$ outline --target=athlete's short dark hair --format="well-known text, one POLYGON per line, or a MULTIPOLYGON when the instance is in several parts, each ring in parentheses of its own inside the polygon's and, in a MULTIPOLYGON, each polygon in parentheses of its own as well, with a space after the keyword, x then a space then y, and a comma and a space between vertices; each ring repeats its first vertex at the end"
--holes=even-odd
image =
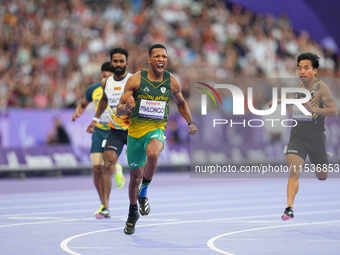
POLYGON ((129 55, 127 50, 123 48, 119 48, 120 47, 116 48, 113 48, 110 52, 110 57, 112 61, 112 57, 113 55, 118 53, 121 54, 125 55, 127 61, 128 59, 128 55, 129 55))
POLYGON ((154 44, 152 45, 151 45, 148 52, 150 57, 152 53, 152 50, 156 48, 161 48, 166 50, 167 51, 166 47, 164 45, 160 44, 154 44))
POLYGON ((101 69, 102 72, 107 71, 114 73, 114 69, 111 63, 112 62, 106 62, 102 64, 101 69))
POLYGON ((299 61, 306 60, 310 60, 312 62, 312 66, 314 69, 318 69, 319 67, 319 61, 320 57, 318 55, 308 52, 300 54, 297 58, 297 65, 301 62, 299 61))

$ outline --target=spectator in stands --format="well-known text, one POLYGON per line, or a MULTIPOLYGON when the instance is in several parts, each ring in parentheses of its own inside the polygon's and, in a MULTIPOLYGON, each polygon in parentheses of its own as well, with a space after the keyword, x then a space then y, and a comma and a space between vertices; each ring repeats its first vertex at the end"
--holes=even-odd
MULTIPOLYGON (((265 77, 294 76, 296 70, 291 68, 297 54, 302 51, 311 51, 321 56, 321 75, 334 76, 338 71, 339 59, 328 45, 326 50, 313 41, 305 30, 295 34, 291 25, 286 17, 275 18, 269 15, 257 15, 237 5, 226 5, 224 0, 208 1, 196 1, 192 0, 180 1, 160 0, 156 1, 112 1, 46 0, 35 1, 29 0, 3 0, 0 12, 0 29, 2 33, 0 40, 0 107, 9 107, 58 108, 73 107, 86 89, 86 85, 97 80, 96 70, 106 59, 107 50, 117 45, 130 49, 131 57, 130 69, 135 70, 145 66, 147 57, 143 53, 149 45, 156 42, 166 42, 171 61, 169 68, 184 80, 223 80, 239 76, 265 77)), ((189 86, 184 86, 184 94, 189 95, 189 86)))
POLYGON ((47 144, 70 144, 70 139, 68 134, 65 128, 62 124, 61 120, 57 117, 55 119, 54 126, 50 131, 47 138, 47 144))

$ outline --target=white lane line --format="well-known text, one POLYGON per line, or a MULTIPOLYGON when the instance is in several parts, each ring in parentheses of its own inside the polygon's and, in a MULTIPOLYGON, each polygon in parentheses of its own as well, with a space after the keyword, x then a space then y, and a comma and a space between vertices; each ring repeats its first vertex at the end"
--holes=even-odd
POLYGON ((90 213, 88 212, 94 211, 93 207, 91 211, 90 207, 89 209, 85 209, 69 210, 57 211, 39 212, 24 213, 14 214, 6 214, 0 215, 0 217, 8 217, 15 216, 21 217, 33 215, 45 215, 68 214, 74 214, 84 212, 90 213))
MULTIPOLYGON (((74 249, 86 250, 90 249, 99 250, 112 250, 112 251, 117 249, 117 247, 115 246, 110 247, 108 246, 101 247, 91 246, 85 247, 87 246, 83 246, 81 247, 71 247, 74 249)), ((206 250, 206 247, 171 247, 172 252, 173 251, 176 250, 180 250, 182 255, 189 251, 194 250, 206 250)), ((166 248, 160 248, 163 249, 168 249, 166 248)))
POLYGON ((63 219, 65 218, 59 217, 19 217, 13 216, 15 217, 8 217, 8 219, 13 220, 58 220, 63 219))
MULTIPOLYGON (((63 240, 60 244, 61 249, 67 253, 71 254, 72 255, 82 255, 79 253, 74 251, 68 247, 68 244, 73 240, 82 237, 94 234, 106 232, 119 230, 123 230, 123 227, 119 227, 115 228, 112 228, 99 230, 95 231, 87 232, 75 235, 63 240)), ((203 220, 196 221, 180 221, 164 223, 152 224, 137 225, 139 226, 136 228, 141 228, 157 226, 170 225, 175 225, 189 223, 201 223, 202 221, 203 220)))
MULTIPOLYGON (((87 203, 80 202, 78 203, 73 203, 75 204, 70 203, 64 204, 44 206, 38 206, 18 207, 6 208, 9 209, 34 209, 49 208, 57 206, 57 207, 61 206, 70 207, 68 206, 83 205, 94 205, 94 203, 86 202, 87 203)), ((185 201, 184 200, 185 203, 180 206, 187 207, 196 206, 221 204, 221 202, 219 201, 214 201, 208 200, 210 201, 204 201, 187 203, 189 202, 185 201)), ((163 208, 174 207, 178 207, 179 202, 183 202, 181 201, 176 201, 172 202, 168 201, 165 203, 161 203, 165 201, 164 200, 160 200, 160 201, 155 200, 156 203, 162 202, 156 207, 163 208)), ((241 204, 244 202, 239 199, 234 199, 236 200, 229 200, 224 202, 224 205, 232 204, 233 205, 237 204, 241 204)), ((25 213, 21 214, 0 214, 0 217, 16 216, 30 215, 33 213, 25 213)), ((125 206, 115 207, 114 210, 127 209, 128 207, 128 201, 124 199, 124 201, 127 205, 127 206, 125 206)), ((257 202, 274 202, 277 200, 271 200, 264 199, 260 200, 257 200, 257 202)), ((70 212, 74 212, 77 210, 73 210, 70 212)), ((40 212, 38 213, 44 214, 44 212, 40 212)), ((86 210, 82 209, 84 210, 82 211, 88 211, 86 210)))
MULTIPOLYGON (((69 222, 88 221, 97 221, 103 223, 113 223, 107 220, 109 219, 96 220, 94 217, 88 217, 86 218, 75 218, 69 219, 61 218, 52 220, 40 221, 36 222, 32 222, 16 223, 12 224, 0 225, 0 229, 3 228, 7 228, 20 226, 33 225, 51 224, 58 223, 69 222)), ((154 222, 152 221, 161 222, 172 222, 177 220, 175 219, 154 219, 150 218, 152 219, 147 219, 144 221, 154 222)), ((126 220, 126 216, 111 216, 111 219, 114 218, 122 220, 122 221, 126 220)))
MULTIPOLYGON (((0 210, 10 210, 15 209, 13 210, 22 209, 39 209, 46 208, 61 207, 65 207, 87 205, 95 205, 95 202, 69 202, 67 203, 58 203, 39 205, 24 206, 22 205, 18 206, 0 207, 0 210)), ((214 199, 213 202, 211 199, 206 201, 199 200, 201 201, 197 202, 190 202, 194 199, 185 200, 181 200, 179 199, 172 201, 167 200, 164 204, 164 199, 153 199, 152 201, 159 203, 160 203, 159 207, 177 207, 178 203, 185 202, 181 205, 184 206, 200 206, 203 204, 201 203, 208 204, 221 204, 221 201, 219 200, 214 199)), ((230 199, 225 201, 224 203, 227 204, 243 203, 242 199, 237 198, 239 199, 230 199)), ((270 200, 266 199, 260 199, 256 201, 258 202, 264 202, 262 201, 274 202, 278 200, 271 198, 270 200)), ((124 207, 116 207, 116 209, 125 209, 129 207, 127 206, 124 207)), ((122 200, 119 202, 123 202, 127 205, 128 205, 128 200, 122 200)), ((116 205, 118 201, 114 200, 115 201, 113 201, 116 205)), ((314 201, 316 200, 318 199, 314 199, 314 201)))
MULTIPOLYGON (((83 192, 83 194, 78 196, 76 195, 64 196, 66 197, 54 196, 57 194, 53 194, 39 193, 39 196, 35 198, 33 197, 28 197, 28 196, 24 194, 21 196, 16 198, 6 199, 1 199, 0 205, 2 206, 6 206, 6 204, 11 205, 19 203, 25 203, 30 204, 35 203, 39 203, 64 202, 80 200, 96 200, 98 196, 93 192, 87 196, 85 196, 83 192)), ((123 200, 116 200, 119 201, 125 201, 123 200)))
POLYGON ((107 247, 103 246, 104 247, 96 246, 90 246, 92 247, 88 246, 89 247, 82 246, 84 247, 73 247, 73 248, 78 250, 79 249, 83 249, 90 250, 88 249, 103 250, 112 250, 116 248, 117 247, 111 246, 112 247, 105 246, 107 247))
POLYGON ((81 221, 90 220, 95 220, 92 216, 91 218, 73 219, 68 219, 54 220, 48 221, 30 222, 20 223, 12 224, 0 225, 0 229, 3 228, 7 228, 19 226, 33 225, 50 224, 56 223, 69 222, 81 221))
POLYGON ((96 203, 94 202, 71 202, 69 203, 56 203, 50 204, 34 205, 26 206, 22 205, 16 206, 0 207, 0 210, 10 210, 27 209, 40 209, 45 208, 64 207, 71 207, 85 205, 93 205, 96 203))
MULTIPOLYGON (((263 241, 267 243, 269 242, 268 238, 233 238, 223 238, 223 241, 263 241)), ((339 243, 339 238, 338 240, 334 239, 304 239, 299 241, 300 242, 335 242, 339 243)), ((281 239, 270 239, 270 241, 276 241, 281 242, 283 241, 282 237, 281 239)))
MULTIPOLYGON (((30 213, 8 214, 0 214, 0 217, 23 216, 36 215, 65 214, 69 214, 83 212, 88 212, 95 209, 90 208, 88 209, 66 210, 61 211, 43 212, 30 213)), ((215 209, 210 209, 200 210, 201 213, 218 212, 230 211, 246 209, 271 209, 284 208, 280 205, 275 206, 240 207, 234 208, 235 207, 215 209)), ((193 210, 189 211, 170 212, 160 213, 153 213, 153 215, 161 216, 164 215, 183 215, 197 213, 197 210, 193 210)), ((302 208, 305 207, 315 206, 334 205, 340 205, 340 202, 318 202, 320 203, 306 204, 299 204, 298 206, 302 208)), ((221 205, 221 202, 215 202, 201 203, 185 203, 184 205, 180 204, 182 206, 198 206, 202 207, 203 206, 217 204, 221 205)), ((178 203, 169 203, 167 204, 163 204, 157 205, 157 208, 161 208, 178 207, 179 205, 178 203)), ((225 206, 229 204, 229 203, 235 205, 235 202, 239 202, 239 200, 229 200, 222 204, 225 206)), ((116 207, 111 209, 118 210, 128 210, 128 206, 122 207, 116 207)), ((263 200, 265 202, 271 202, 273 201, 263 200)), ((257 200, 257 202, 262 202, 262 200, 257 200)))
MULTIPOLYGON (((143 222, 172 222, 180 220, 178 219, 171 219, 155 218, 147 218, 143 219, 143 222)), ((124 220, 126 218, 125 216, 124 220)))
POLYGON ((299 227, 316 225, 331 224, 336 224, 340 223, 340 220, 334 220, 332 221, 314 222, 306 223, 288 224, 286 225, 284 224, 272 226, 260 227, 230 232, 221 234, 211 238, 208 240, 207 245, 212 250, 221 254, 228 255, 235 255, 235 254, 225 251, 216 247, 214 243, 215 243, 215 241, 221 238, 238 234, 250 232, 260 231, 274 229, 286 228, 299 227))
MULTIPOLYGON (((77 205, 81 206, 82 205, 92 205, 96 206, 97 199, 93 197, 93 203, 87 201, 92 200, 92 198, 82 199, 86 201, 83 201, 78 197, 74 197, 74 200, 80 202, 64 202, 60 203, 53 201, 48 201, 42 202, 38 205, 32 205, 33 200, 29 205, 23 205, 5 206, 0 204, 0 210, 6 210, 29 209, 40 209, 44 208, 65 207, 73 207, 77 205)), ((208 203, 214 204, 221 203, 221 201, 226 204, 242 203, 243 201, 241 196, 236 199, 230 199, 214 197, 213 199, 210 197, 202 198, 201 196, 199 202, 190 202, 193 200, 192 197, 183 197, 172 200, 167 199, 165 204, 168 205, 176 204, 183 202, 183 206, 191 206, 200 205, 203 203, 209 204, 208 203)), ((256 201, 262 202, 263 201, 273 202, 278 201, 283 198, 282 194, 277 195, 277 198, 273 198, 273 194, 269 195, 271 196, 259 195, 253 197, 243 197, 248 199, 248 201, 256 197, 256 201), (260 196, 261 199, 257 199, 260 196)), ((116 204, 128 204, 128 199, 119 200, 112 198, 111 201, 116 204)), ((309 196, 310 202, 324 198, 324 196, 315 196, 310 198, 309 196)), ((152 198, 152 201, 159 203, 165 202, 163 199, 152 198)), ((195 197, 197 196, 195 193, 195 197)))
MULTIPOLYGON (((97 196, 95 192, 91 192, 88 196, 80 195, 72 195, 65 197, 52 197, 56 194, 50 194, 51 198, 48 197, 49 195, 45 193, 41 193, 37 198, 28 197, 24 194, 18 198, 4 199, 0 197, 0 208, 7 206, 7 204, 10 206, 14 204, 21 203, 25 203, 29 204, 34 203, 42 203, 61 202, 63 203, 71 201, 85 201, 92 200, 97 201, 97 196)), ((210 200, 212 196, 205 193, 201 194, 188 194, 191 196, 185 196, 181 195, 181 197, 177 196, 173 196, 166 199, 171 202, 180 201, 192 201, 192 195, 199 196, 203 200, 210 200)), ((283 195, 278 193, 276 194, 267 195, 265 194, 252 194, 248 196, 240 196, 240 198, 249 198, 249 196, 256 197, 267 197, 269 198, 275 196, 279 196, 283 195)), ((113 200, 118 203, 122 202, 126 202, 126 199, 116 199, 121 197, 121 194, 114 194, 113 200)), ((162 194, 157 193, 157 197, 169 196, 169 192, 162 194)), ((217 194, 214 198, 221 199, 225 197, 221 196, 217 196, 217 194)), ((164 201, 164 199, 156 199, 159 201, 164 201)), ((114 192, 114 190, 111 191, 114 192)))
MULTIPOLYGON (((218 221, 225 222, 237 220, 241 220, 261 218, 274 217, 279 217, 282 215, 278 214, 269 214, 267 215, 253 216, 231 217, 220 218, 206 219, 193 220, 181 221, 169 222, 163 223, 151 224, 137 225, 136 228, 141 228, 158 226, 169 225, 191 224, 198 223, 203 223, 220 222, 218 221)), ((74 251, 68 247, 69 244, 72 240, 86 236, 94 234, 106 232, 119 230, 123 230, 123 227, 117 227, 115 228, 104 229, 88 232, 82 233, 75 235, 74 235, 63 240, 60 244, 61 249, 66 252, 72 255, 81 255, 81 254, 74 251)), ((335 212, 335 210, 331 210, 333 211, 317 211, 313 212, 299 213, 299 215, 325 214, 327 214, 335 212)), ((338 220, 334 222, 340 222, 340 220, 338 220)))
MULTIPOLYGON (((254 220, 243 222, 246 224, 268 224, 279 223, 283 221, 280 219, 276 219, 278 220, 254 220)), ((241 221, 240 223, 242 223, 241 221)))
MULTIPOLYGON (((234 207, 227 208, 213 209, 198 210, 184 211, 174 212, 156 213, 151 214, 155 216, 170 215, 184 215, 199 214, 215 212, 225 212, 230 211, 247 210, 266 209, 280 209, 284 207, 280 205, 276 205, 278 206, 258 206, 238 207, 234 208, 234 207)), ((340 205, 340 203, 328 202, 319 202, 321 203, 309 204, 299 204, 299 208, 310 207, 326 205, 340 205)), ((200 206, 204 206, 204 204, 200 206)))
MULTIPOLYGON (((153 213, 152 216, 176 215, 185 215, 189 214, 190 215, 197 214, 201 215, 201 214, 209 212, 234 211, 241 211, 243 210, 250 211, 254 209, 269 209, 282 208, 278 206, 274 207, 268 207, 264 206, 266 207, 251 207, 231 208, 227 208, 203 210, 197 211, 198 210, 190 211, 184 211, 173 213, 175 212, 163 213, 153 213)), ((2 225, 0 225, 0 229, 5 228, 19 226, 32 225, 49 224, 67 222, 71 222, 91 220, 95 220, 95 218, 93 217, 87 217, 85 218, 80 218, 64 219, 48 221, 33 222, 21 223, 2 225)), ((312 215, 316 213, 333 213, 340 212, 340 209, 335 209, 333 210, 328 210, 313 212, 314 211, 308 212, 302 212, 298 214, 300 215, 312 215)), ((126 215, 121 215, 119 216, 111 216, 111 218, 126 220, 126 215)), ((321 204, 310 204, 308 205, 303 206, 305 207, 314 207, 319 205, 321 204)), ((263 218, 264 217, 258 216, 254 216, 255 219, 259 218, 263 218)), ((244 219, 243 216, 239 218, 232 218, 235 219, 244 219)), ((277 214, 272 214, 272 216, 277 216, 277 214)), ((250 217, 246 217, 247 220, 250 217)), ((226 218, 221 218, 224 219, 226 218)))
MULTIPOLYGON (((7 207, 1 198, 0 203, 0 209, 16 209, 20 206, 12 206, 10 205, 21 203, 19 204, 27 203, 32 204, 32 202, 44 204, 47 203, 53 203, 58 204, 59 201, 61 204, 65 204, 65 202, 72 203, 69 201, 88 201, 90 200, 97 201, 97 197, 92 195, 90 196, 79 196, 67 197, 64 202, 62 198, 57 200, 58 201, 47 199, 32 199, 28 200, 24 197, 17 201, 13 200, 5 201, 9 203, 7 207)), ((211 201, 211 195, 204 194, 200 195, 201 194, 189 194, 192 196, 185 196, 181 195, 181 197, 177 196, 171 196, 175 199, 167 198, 167 202, 190 202, 193 200, 192 197, 194 195, 200 197, 200 201, 211 201)), ((279 197, 283 194, 269 194, 271 195, 260 194, 256 195, 252 194, 249 196, 240 196, 238 200, 245 198, 258 198, 259 196, 262 198, 271 198, 276 195, 279 197)), ((127 199, 121 199, 111 198, 116 203, 126 203, 127 199)), ((165 199, 152 198, 153 201, 161 202, 165 199)), ((219 200, 225 197, 214 196, 214 200, 219 200)), ((167 196, 170 194, 158 195, 163 196, 167 196)), ((318 196, 314 198, 317 199, 322 196, 318 196)), ((46 194, 41 194, 41 196, 46 196, 46 194)), ((21 204, 20 208, 25 208, 21 204)))

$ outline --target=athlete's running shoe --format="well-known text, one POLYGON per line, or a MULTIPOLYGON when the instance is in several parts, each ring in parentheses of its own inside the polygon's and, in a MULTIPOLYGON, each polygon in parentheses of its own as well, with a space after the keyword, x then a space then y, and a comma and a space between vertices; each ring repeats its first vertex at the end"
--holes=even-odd
POLYGON ((281 218, 282 218, 283 221, 290 220, 288 219, 294 218, 294 212, 292 208, 291 207, 287 207, 284 212, 281 218))
POLYGON ((110 218, 110 212, 107 208, 103 208, 100 212, 96 213, 96 218, 99 219, 110 218))
POLYGON ((132 210, 130 208, 130 210, 126 224, 124 229, 124 233, 129 235, 134 233, 135 231, 135 227, 136 223, 138 220, 140 216, 139 215, 137 207, 136 209, 132 210))
POLYGON ((94 213, 95 216, 99 213, 104 209, 104 207, 102 204, 99 209, 94 213))
POLYGON ((123 170, 121 165, 117 163, 116 166, 116 172, 114 176, 116 184, 116 187, 119 189, 123 188, 125 185, 126 180, 123 174, 123 170))
POLYGON ((150 207, 149 202, 147 197, 138 197, 139 207, 139 211, 142 216, 145 216, 149 214, 150 212, 150 207))

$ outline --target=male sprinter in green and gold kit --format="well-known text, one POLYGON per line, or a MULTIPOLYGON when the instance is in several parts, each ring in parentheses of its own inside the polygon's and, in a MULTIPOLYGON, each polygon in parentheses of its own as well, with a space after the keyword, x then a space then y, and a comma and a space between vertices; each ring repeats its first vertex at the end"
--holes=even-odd
MULTIPOLYGON (((326 116, 334 116, 338 114, 337 106, 327 85, 316 77, 319 65, 319 57, 312 53, 303 53, 298 56, 297 61, 298 74, 301 81, 300 87, 304 88, 310 91, 312 97, 310 101, 303 105, 313 116, 306 116, 293 112, 293 117, 297 122, 297 126, 292 128, 289 142, 286 153, 286 161, 290 169, 290 174, 287 187, 287 206, 282 216, 282 220, 287 220, 294 217, 293 208, 293 203, 299 187, 299 177, 300 171, 304 166, 307 154, 311 162, 315 167, 320 166, 322 170, 328 170, 328 160, 325 146, 324 121, 326 116)), ((317 177, 321 180, 327 179, 327 172, 317 172, 317 177)))
POLYGON ((148 71, 144 70, 138 72, 129 79, 125 87, 124 94, 121 98, 117 110, 118 115, 126 114, 130 114, 130 125, 128 131, 128 143, 127 148, 129 169, 131 169, 130 175, 129 194, 130 205, 128 218, 124 230, 125 234, 133 234, 135 230, 135 225, 139 217, 137 199, 140 207, 139 212, 143 215, 148 215, 150 211, 150 207, 147 195, 147 190, 155 171, 159 155, 163 149, 165 141, 164 137, 169 111, 169 100, 171 95, 177 104, 180 113, 184 117, 188 124, 190 135, 199 132, 196 126, 192 121, 191 115, 189 107, 182 94, 180 85, 173 75, 165 70, 168 60, 166 48, 160 44, 150 46, 148 63, 150 67, 148 71), (139 190, 140 182, 143 182, 139 190))
POLYGON ((119 102, 120 98, 123 93, 125 85, 131 74, 127 72, 128 51, 122 48, 115 48, 110 51, 111 63, 114 69, 114 75, 107 78, 104 82, 104 93, 100 101, 95 115, 87 130, 88 132, 92 132, 93 128, 99 123, 102 116, 106 114, 108 108, 110 122, 109 124, 110 128, 109 135, 103 144, 104 150, 103 156, 104 160, 103 175, 106 176, 104 184, 105 202, 103 205, 102 213, 105 217, 109 217, 109 200, 112 183, 111 176, 112 174, 111 169, 115 166, 124 146, 127 142, 127 132, 129 121, 127 116, 116 116, 116 109, 119 102))
MULTIPOLYGON (((110 120, 110 113, 109 109, 106 109, 99 122, 95 124, 94 131, 92 137, 90 155, 93 167, 93 173, 94 183, 99 196, 101 202, 101 206, 99 210, 95 213, 97 220, 108 216, 104 209, 105 209, 105 204, 107 200, 107 196, 104 191, 104 184, 106 176, 103 173, 103 141, 108 137, 110 130, 109 122, 110 120)), ((99 82, 95 84, 88 87, 84 96, 81 101, 77 106, 72 118, 73 121, 80 117, 90 102, 94 102, 96 108, 98 108, 98 105, 103 94, 104 93, 102 84, 99 82)), ((110 62, 105 62, 101 67, 101 78, 105 80, 110 76, 114 75, 114 69, 110 62)), ((125 179, 122 173, 122 167, 119 165, 116 166, 116 171, 114 171, 117 188, 122 188, 125 183, 125 179)))

